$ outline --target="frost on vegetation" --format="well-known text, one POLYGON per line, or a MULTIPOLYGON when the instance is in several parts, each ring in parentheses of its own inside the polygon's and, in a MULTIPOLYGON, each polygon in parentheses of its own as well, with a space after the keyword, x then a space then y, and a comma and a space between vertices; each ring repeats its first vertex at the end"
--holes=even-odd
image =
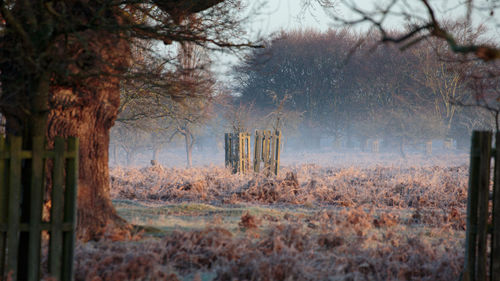
POLYGON ((451 239, 430 238, 401 224, 400 218, 390 215, 378 216, 371 212, 358 208, 349 210, 345 209, 342 213, 320 212, 306 218, 290 219, 274 221, 272 227, 266 231, 258 231, 259 224, 247 222, 258 220, 247 213, 242 216, 242 227, 249 227, 250 235, 235 235, 224 228, 214 227, 193 231, 176 231, 159 239, 146 239, 135 242, 113 242, 109 240, 79 244, 76 250, 76 280, 187 280, 182 277, 194 274, 199 277, 205 272, 212 272, 214 280, 333 280, 397 280, 454 280, 458 278, 463 261, 462 242, 451 239))
POLYGON ((366 205, 378 207, 429 209, 465 208, 467 192, 467 167, 464 165, 456 167, 442 167, 438 166, 401 168, 380 166, 361 168, 331 168, 312 165, 301 165, 292 167, 284 167, 278 177, 265 177, 261 175, 231 175, 228 170, 221 167, 182 169, 157 166, 145 168, 124 168, 118 167, 111 170, 111 195, 115 199, 156 200, 166 202, 197 201, 215 204, 252 202, 265 204, 278 203, 309 205, 332 205, 342 207, 354 207, 366 205))
POLYGON ((234 175, 222 167, 206 167, 183 169, 158 166, 143 168, 114 168, 111 172, 111 193, 113 198, 156 203, 187 203, 191 202, 222 206, 226 204, 247 204, 274 206, 284 205, 311 210, 306 212, 252 214, 243 212, 236 232, 223 228, 218 224, 209 224, 203 229, 170 232, 162 237, 118 242, 111 239, 78 244, 75 259, 76 280, 457 280, 463 263, 464 235, 467 186, 467 166, 461 165, 456 167, 442 166, 408 166, 332 167, 313 165, 284 166, 279 177, 265 177, 261 175, 234 175))

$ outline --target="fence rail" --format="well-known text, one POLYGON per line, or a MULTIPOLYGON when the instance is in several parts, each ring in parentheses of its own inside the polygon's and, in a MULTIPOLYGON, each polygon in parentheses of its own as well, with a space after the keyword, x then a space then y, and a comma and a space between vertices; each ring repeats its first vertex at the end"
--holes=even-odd
POLYGON ((500 132, 496 132, 496 149, 492 149, 492 133, 487 131, 474 131, 472 137, 470 159, 468 195, 465 258, 464 270, 462 276, 462 281, 486 281, 489 275, 491 281, 500 281, 500 179, 500 132), (490 182, 491 158, 494 157, 494 177, 491 200, 493 200, 493 206, 491 214, 489 213, 490 189, 491 189, 490 182), (492 219, 492 224, 489 229, 488 225, 490 214, 492 219), (492 249, 488 258, 488 248, 492 249))
POLYGON ((5 137, 0 137, 0 278, 5 281, 8 275, 12 280, 40 280, 42 232, 47 232, 50 238, 48 250, 48 273, 57 280, 73 280, 73 254, 75 235, 77 184, 78 174, 78 140, 74 138, 68 138, 67 143, 63 138, 57 137, 54 143, 54 150, 50 151, 45 150, 45 138, 34 138, 32 143, 33 151, 22 150, 22 138, 9 136, 6 141, 5 137), (43 219, 43 205, 46 198, 50 198, 50 219, 43 219), (23 185, 22 177, 27 175, 23 171, 23 167, 29 167, 30 176, 29 186, 23 185), (20 249, 26 246, 21 244, 21 236, 28 234, 28 244, 27 253, 20 249), (50 171, 52 178, 51 193, 47 194, 46 177, 50 171), (21 218, 25 210, 29 210, 29 222, 21 218), (29 198, 29 206, 22 205, 22 199, 29 198), (19 273, 20 265, 28 271, 19 273), (52 167, 52 172, 45 168, 52 167), (53 165, 47 165, 47 160, 53 165))

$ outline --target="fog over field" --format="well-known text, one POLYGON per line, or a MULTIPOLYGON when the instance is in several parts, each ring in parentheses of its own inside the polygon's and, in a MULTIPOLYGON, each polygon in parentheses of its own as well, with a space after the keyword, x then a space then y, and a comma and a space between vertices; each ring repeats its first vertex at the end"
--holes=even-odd
MULTIPOLYGON (((311 164, 324 167, 354 167, 363 168, 376 166, 395 167, 407 167, 414 166, 419 167, 438 166, 443 167, 468 165, 469 158, 469 154, 467 150, 448 149, 442 148, 443 142, 435 141, 431 154, 427 154, 423 144, 416 147, 409 148, 404 158, 397 149, 382 149, 378 153, 363 151, 360 149, 344 149, 340 150, 329 147, 325 147, 315 150, 299 150, 295 148, 286 148, 282 150, 280 162, 282 166, 291 166, 307 164, 311 164)), ((193 167, 215 166, 220 167, 224 167, 224 159, 225 155, 223 150, 210 149, 211 143, 203 146, 203 150, 195 148, 193 152, 193 167)), ((186 153, 181 145, 176 147, 162 150, 159 154, 158 159, 158 163, 163 166, 181 168, 186 167, 186 153)), ((147 167, 151 165, 151 151, 138 151, 134 156, 133 162, 127 165, 126 154, 118 154, 116 160, 110 157, 110 163, 111 167, 120 166, 124 167, 128 166, 133 167, 147 167)), ((253 145, 250 152, 253 153, 253 145)), ((250 158, 254 159, 252 153, 250 158)))

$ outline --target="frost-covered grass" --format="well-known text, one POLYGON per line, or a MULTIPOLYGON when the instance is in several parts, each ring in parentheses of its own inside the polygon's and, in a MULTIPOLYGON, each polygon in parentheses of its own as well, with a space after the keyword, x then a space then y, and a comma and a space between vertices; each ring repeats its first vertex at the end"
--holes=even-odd
POLYGON ((111 170, 112 181, 111 190, 113 201, 120 215, 141 228, 143 232, 126 241, 118 241, 116 236, 110 235, 108 239, 78 245, 76 252, 76 280, 457 280, 463 263, 467 176, 467 155, 441 155, 442 162, 414 155, 406 159, 394 159, 379 163, 377 159, 365 160, 364 164, 341 165, 300 163, 284 165, 279 177, 266 177, 262 175, 233 175, 221 166, 208 166, 186 169, 161 167, 132 168, 116 167, 111 170))

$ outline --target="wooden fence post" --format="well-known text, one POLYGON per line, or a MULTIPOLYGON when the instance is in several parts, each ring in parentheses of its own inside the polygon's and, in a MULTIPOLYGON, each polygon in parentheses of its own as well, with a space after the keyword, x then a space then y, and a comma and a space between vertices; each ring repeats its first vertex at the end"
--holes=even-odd
POLYGON ((246 133, 245 142, 246 142, 245 145, 246 150, 245 157, 245 170, 247 173, 250 169, 251 162, 250 157, 251 150, 250 149, 251 142, 250 139, 250 133, 246 133))
POLYGON ((477 281, 486 281, 487 273, 487 236, 488 234, 487 229, 488 225, 487 224, 489 215, 488 211, 490 179, 491 147, 491 142, 492 136, 491 132, 480 132, 480 169, 478 191, 478 224, 477 239, 478 243, 477 250, 477 281))
POLYGON ((224 150, 225 148, 225 167, 228 167, 230 162, 230 154, 229 137, 229 133, 225 133, 224 137, 225 143, 224 150))
POLYGON ((255 131, 254 150, 254 172, 258 173, 260 170, 261 155, 262 149, 262 140, 260 132, 257 130, 255 131))
POLYGON ((269 169, 268 174, 273 173, 275 172, 276 162, 276 138, 275 132, 269 131, 270 152, 269 163, 269 169))
MULTIPOLYGON (((8 186, 9 184, 7 180, 8 176, 9 167, 6 162, 5 156, 6 150, 5 137, 0 135, 0 224, 4 225, 7 223, 8 207, 8 186)), ((6 254, 6 229, 0 229, 0 279, 5 280, 4 270, 6 254)))
POLYGON ((264 169, 266 173, 268 172, 269 168, 269 135, 268 131, 263 131, 263 141, 262 158, 264 165, 264 169))
POLYGON ((20 224, 20 209, 19 205, 21 197, 21 149, 22 141, 20 137, 10 137, 8 141, 9 143, 10 158, 9 181, 8 223, 7 238, 7 262, 6 273, 12 273, 11 277, 13 280, 17 280, 19 236, 20 224))
POLYGON ((78 160, 79 146, 79 140, 73 137, 69 137, 67 143, 68 157, 66 161, 66 190, 64 198, 65 203, 64 206, 64 215, 63 219, 65 224, 69 226, 63 235, 63 252, 62 256, 63 266, 62 276, 61 280, 73 280, 73 266, 74 248, 76 229, 76 220, 77 198, 78 174, 79 164, 78 160))
POLYGON ((273 173, 277 175, 279 171, 280 160, 281 140, 281 132, 277 130, 275 131, 261 130, 263 131, 255 130, 254 153, 254 159, 253 163, 254 167, 254 172, 260 172, 260 166, 262 162, 264 166, 263 168, 265 173, 268 174, 273 173))
POLYGON ((480 136, 478 131, 474 131, 472 135, 471 148, 470 153, 469 180, 468 189, 467 210, 466 233, 466 238, 465 261, 464 270, 462 278, 463 281, 475 281, 476 246, 477 218, 478 182, 480 171, 480 136))
POLYGON ((249 171, 250 163, 250 133, 225 133, 225 167, 231 167, 233 173, 245 173, 249 171))
POLYGON ((463 271, 462 280, 467 281, 485 281, 487 276, 487 237, 488 206, 490 179, 491 147, 491 132, 479 131, 474 131, 472 137, 470 159, 467 216, 466 243, 464 273, 463 271))
POLYGON ((20 278, 36 281, 41 279, 41 263, 42 231, 50 232, 48 264, 49 274, 57 280, 73 280, 73 256, 75 236, 76 212, 76 201, 78 174, 78 140, 74 138, 68 139, 68 148, 66 152, 64 138, 55 138, 55 151, 45 151, 45 141, 43 137, 37 137, 32 140, 32 151, 22 151, 22 138, 9 136, 6 143, 5 138, 0 137, 0 279, 4 280, 8 277, 13 280, 20 278), (42 221, 42 212, 46 179, 45 162, 47 158, 54 159, 52 180, 51 209, 51 217, 49 222, 42 221), (22 159, 31 159, 31 183, 25 190, 21 190, 22 159), (30 208, 29 221, 21 221, 21 192, 29 192, 29 203, 30 208), (28 233, 27 256, 22 258, 19 256, 20 238, 21 233, 28 233), (22 262, 27 270, 21 275, 18 271, 22 262), (66 182, 64 185, 64 174, 66 170, 66 182))
POLYGON ((281 131, 276 131, 275 134, 275 153, 273 156, 274 160, 275 158, 274 165, 274 171, 273 171, 275 175, 278 175, 280 162, 280 155, 281 137, 281 131))
POLYGON ((32 141, 32 160, 30 196, 30 212, 29 231, 28 266, 28 280, 38 280, 40 277, 40 258, 41 236, 41 230, 40 226, 42 218, 42 212, 44 188, 44 180, 45 182, 44 171, 44 137, 35 137, 32 141))
POLYGON ((55 138, 55 154, 53 172, 52 203, 51 214, 52 226, 50 234, 49 268, 51 275, 59 281, 61 277, 61 267, 62 263, 61 260, 62 256, 63 236, 62 228, 63 224, 63 188, 64 156, 64 148, 65 144, 63 138, 55 138))
POLYGON ((494 173, 493 200, 492 218, 491 253, 491 258, 490 262, 491 266, 490 279, 492 281, 500 281, 500 132, 496 132, 495 141, 496 145, 495 146, 494 173))

